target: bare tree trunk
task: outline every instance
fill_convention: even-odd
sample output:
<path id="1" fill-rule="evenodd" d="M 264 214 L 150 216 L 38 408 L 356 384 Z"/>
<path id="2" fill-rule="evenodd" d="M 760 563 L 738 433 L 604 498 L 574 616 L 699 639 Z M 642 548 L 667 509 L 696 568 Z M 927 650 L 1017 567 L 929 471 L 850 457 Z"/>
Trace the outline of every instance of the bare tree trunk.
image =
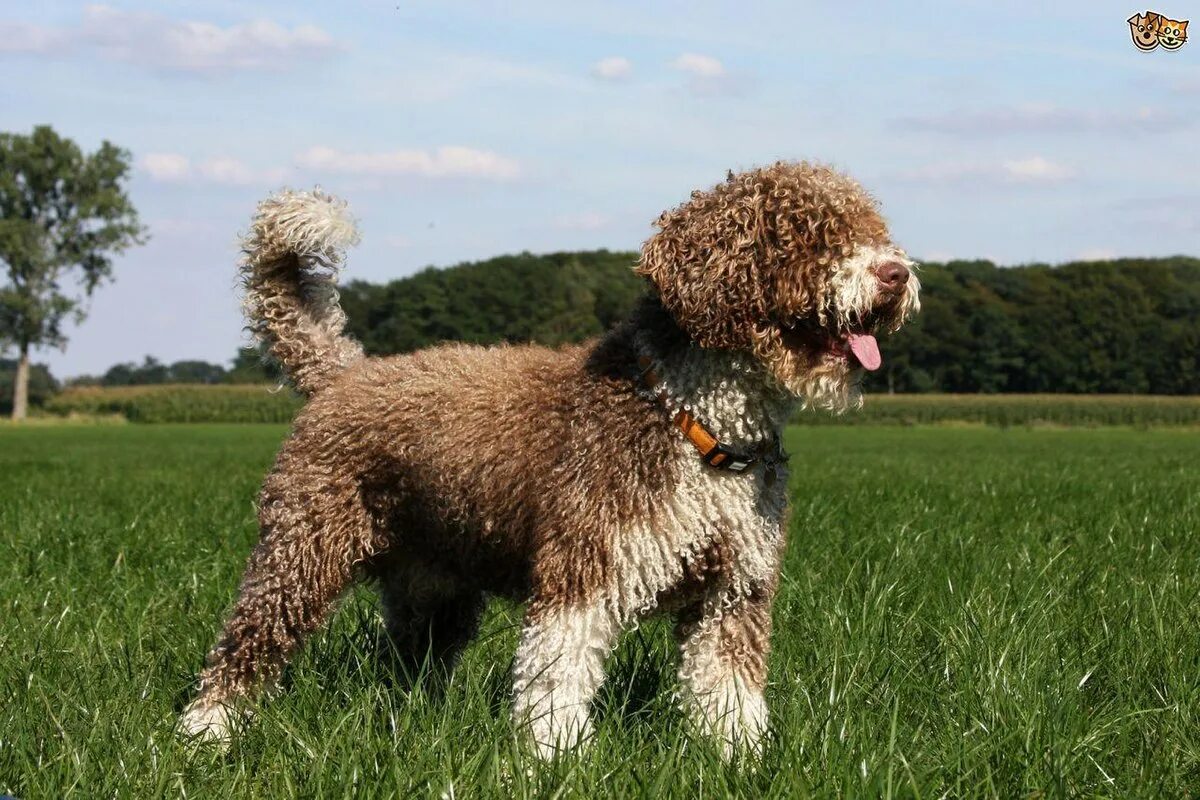
<path id="1" fill-rule="evenodd" d="M 14 383 L 13 405 L 11 419 L 20 421 L 26 417 L 28 404 L 28 388 L 30 367 L 29 358 L 29 349 L 28 344 L 21 344 L 20 353 Z"/>

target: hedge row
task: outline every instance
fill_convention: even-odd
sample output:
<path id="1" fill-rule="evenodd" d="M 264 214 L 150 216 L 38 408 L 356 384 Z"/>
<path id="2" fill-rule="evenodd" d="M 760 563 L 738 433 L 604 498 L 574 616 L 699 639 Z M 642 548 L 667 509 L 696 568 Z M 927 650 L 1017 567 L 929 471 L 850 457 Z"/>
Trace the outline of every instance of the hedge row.
<path id="1" fill-rule="evenodd" d="M 112 387 L 83 387 L 69 389 L 47 401 L 44 410 L 58 415 L 122 415 L 132 422 L 145 423 L 289 423 L 303 402 L 289 389 L 259 384 L 237 385 L 207 385 L 163 384 L 159 385 Z"/>

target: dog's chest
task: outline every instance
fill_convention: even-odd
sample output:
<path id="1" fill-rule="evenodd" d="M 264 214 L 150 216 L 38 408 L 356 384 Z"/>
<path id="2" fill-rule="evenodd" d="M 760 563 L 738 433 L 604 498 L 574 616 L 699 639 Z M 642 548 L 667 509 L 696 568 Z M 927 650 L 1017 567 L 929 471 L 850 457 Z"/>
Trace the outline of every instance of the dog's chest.
<path id="1" fill-rule="evenodd" d="M 691 601 L 694 595 L 715 591 L 742 593 L 775 579 L 783 546 L 786 511 L 786 467 L 780 467 L 777 477 L 771 481 L 762 465 L 745 474 L 720 472 L 706 465 L 682 442 L 678 452 L 678 479 L 655 516 L 617 533 L 611 589 L 625 617 L 634 617 L 660 607 L 674 607 Z"/>
<path id="2" fill-rule="evenodd" d="M 761 462 L 745 473 L 723 471 L 706 464 L 694 445 L 681 436 L 674 442 L 670 459 L 673 478 L 669 490 L 645 487 L 645 491 L 660 492 L 652 518 L 637 521 L 617 533 L 611 587 L 624 614 L 631 617 L 658 607 L 689 602 L 692 595 L 714 591 L 743 593 L 775 579 L 782 547 L 786 504 L 786 465 L 765 466 Z M 794 399 L 775 388 L 764 371 L 742 355 L 691 346 L 649 357 L 654 385 L 647 395 L 666 406 L 670 419 L 684 412 L 704 425 L 711 435 L 736 452 L 752 453 L 777 438 L 793 407 Z M 655 353 L 653 341 L 639 342 L 641 352 Z"/>

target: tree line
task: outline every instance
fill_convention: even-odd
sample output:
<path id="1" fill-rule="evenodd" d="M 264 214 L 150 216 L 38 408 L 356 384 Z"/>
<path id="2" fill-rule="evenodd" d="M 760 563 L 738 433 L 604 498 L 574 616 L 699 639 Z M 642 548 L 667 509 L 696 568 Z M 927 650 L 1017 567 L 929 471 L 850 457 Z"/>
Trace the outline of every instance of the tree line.
<path id="1" fill-rule="evenodd" d="M 986 261 L 925 264 L 921 270 L 923 310 L 914 322 L 884 344 L 885 368 L 872 377 L 876 388 L 889 386 L 903 392 L 1002 392 L 1198 394 L 1200 386 L 1200 259 L 1185 257 L 1071 263 L 1055 266 L 1040 264 L 1003 268 Z"/>
<path id="2" fill-rule="evenodd" d="M 1200 259 L 1183 257 L 1000 267 L 986 260 L 921 264 L 923 311 L 901 332 L 882 340 L 884 368 L 868 376 L 868 389 L 901 392 L 1007 392 L 1196 394 L 1200 386 Z M 446 340 L 481 343 L 537 341 L 551 345 L 593 337 L 626 316 L 645 286 L 630 270 L 637 253 L 603 251 L 513 255 L 418 274 L 383 284 L 351 282 L 342 293 L 352 332 L 372 354 L 405 352 Z"/>
<path id="3" fill-rule="evenodd" d="M 280 379 L 281 372 L 264 361 L 257 347 L 240 348 L 230 366 L 199 360 L 182 360 L 171 363 L 164 363 L 149 355 L 145 356 L 142 363 L 126 362 L 115 364 L 101 375 L 86 375 L 68 379 L 66 386 L 107 386 L 111 387 L 170 384 L 240 384 L 268 382 Z"/>
<path id="4" fill-rule="evenodd" d="M 1109 393 L 1200 394 L 1200 258 L 1176 257 L 1000 267 L 986 260 L 921 264 L 922 311 L 901 333 L 881 339 L 885 366 L 867 377 L 871 391 L 985 393 Z M 534 341 L 550 345 L 582 341 L 602 333 L 627 315 L 646 286 L 630 271 L 637 253 L 600 250 L 536 255 L 524 253 L 422 272 L 382 284 L 353 280 L 341 290 L 351 332 L 371 354 L 403 353 L 447 340 L 482 344 Z M 278 370 L 264 364 L 256 348 L 244 348 L 228 366 L 198 361 L 121 363 L 98 375 L 73 379 L 70 384 L 114 386 L 171 383 L 244 383 L 280 380 Z M 58 388 L 46 368 L 34 365 L 30 396 L 36 404 Z M 12 377 L 13 362 L 0 362 L 0 412 Z"/>

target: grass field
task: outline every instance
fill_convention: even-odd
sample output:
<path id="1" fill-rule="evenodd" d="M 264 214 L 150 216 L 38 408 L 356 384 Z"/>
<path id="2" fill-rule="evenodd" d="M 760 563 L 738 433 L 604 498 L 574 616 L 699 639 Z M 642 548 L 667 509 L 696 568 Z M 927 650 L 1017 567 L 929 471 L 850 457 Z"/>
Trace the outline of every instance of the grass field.
<path id="1" fill-rule="evenodd" d="M 377 619 L 371 593 L 360 590 L 288 673 L 285 690 L 227 754 L 191 750 L 175 739 L 172 725 L 232 596 L 254 534 L 252 500 L 284 428 L 246 425 L 4 428 L 0 433 L 0 790 L 21 797 L 343 797 L 699 797 L 910 796 L 929 797 L 1196 796 L 1200 782 L 1200 433 L 1181 431 L 882 428 L 793 428 L 788 434 L 795 467 L 792 533 L 778 605 L 770 697 L 776 738 L 757 771 L 724 766 L 708 746 L 690 740 L 671 702 L 673 662 L 667 628 L 658 621 L 628 635 L 612 661 L 610 680 L 598 701 L 598 740 L 584 756 L 541 767 L 521 757 L 507 722 L 508 671 L 515 643 L 517 609 L 497 603 L 443 698 L 392 678 L 376 654 Z"/>

